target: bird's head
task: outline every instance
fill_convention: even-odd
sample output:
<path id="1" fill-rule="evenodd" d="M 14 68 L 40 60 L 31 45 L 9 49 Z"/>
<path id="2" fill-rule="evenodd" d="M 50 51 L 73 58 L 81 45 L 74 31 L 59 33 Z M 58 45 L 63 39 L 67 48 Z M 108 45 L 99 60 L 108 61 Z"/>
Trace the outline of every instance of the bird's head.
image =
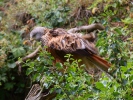
<path id="1" fill-rule="evenodd" d="M 35 27 L 30 33 L 30 40 L 35 40 L 40 41 L 41 38 L 45 33 L 46 28 L 44 27 Z"/>

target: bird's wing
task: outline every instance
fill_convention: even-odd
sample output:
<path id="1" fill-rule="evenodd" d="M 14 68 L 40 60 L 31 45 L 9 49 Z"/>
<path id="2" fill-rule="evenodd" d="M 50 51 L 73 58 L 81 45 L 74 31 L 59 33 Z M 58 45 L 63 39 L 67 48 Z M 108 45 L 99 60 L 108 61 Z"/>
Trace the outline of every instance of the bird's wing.
<path id="1" fill-rule="evenodd" d="M 96 54 L 97 52 L 97 51 L 93 43 L 92 42 L 88 42 L 88 41 L 82 38 L 75 34 L 63 34 L 65 35 L 61 35 L 56 37 L 52 37 L 48 43 L 48 47 L 52 48 L 53 49 L 60 50 L 64 51 L 68 53 L 74 52 L 78 50 L 87 50 L 88 52 Z"/>
<path id="2" fill-rule="evenodd" d="M 84 58 L 86 59 L 83 59 L 87 61 L 85 62 L 86 64 L 88 60 L 89 64 L 90 62 L 92 63 L 100 69 L 102 69 L 104 71 L 108 72 L 108 67 L 109 69 L 111 65 L 105 60 L 99 56 L 97 54 L 97 49 L 95 47 L 94 43 L 88 41 L 82 38 L 75 34 L 66 34 L 52 37 L 52 35 L 51 34 L 47 34 L 43 36 L 42 39 L 42 44 L 47 46 L 49 48 L 55 50 L 62 51 L 66 53 L 70 53 L 75 55 L 79 55 L 78 57 L 80 58 L 81 55 L 81 59 Z"/>

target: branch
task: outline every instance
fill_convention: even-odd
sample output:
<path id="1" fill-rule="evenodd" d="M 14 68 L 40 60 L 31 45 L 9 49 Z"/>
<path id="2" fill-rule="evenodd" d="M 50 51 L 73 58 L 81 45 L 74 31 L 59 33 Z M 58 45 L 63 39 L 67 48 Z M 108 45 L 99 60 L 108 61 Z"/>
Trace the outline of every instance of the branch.
<path id="1" fill-rule="evenodd" d="M 86 31 L 91 32 L 98 29 L 100 30 L 104 30 L 105 29 L 104 26 L 98 23 L 99 24 L 93 24 L 85 26 L 77 27 L 78 28 L 73 28 L 67 31 L 69 33 L 74 33 L 78 31 L 88 30 Z"/>
<path id="2" fill-rule="evenodd" d="M 22 59 L 23 63 L 25 61 L 28 59 L 30 59 L 36 57 L 41 47 L 40 45 L 35 51 L 28 55 L 23 58 Z M 21 63 L 22 65 L 22 62 L 20 61 L 16 61 L 15 64 L 16 62 L 16 66 L 20 66 Z"/>

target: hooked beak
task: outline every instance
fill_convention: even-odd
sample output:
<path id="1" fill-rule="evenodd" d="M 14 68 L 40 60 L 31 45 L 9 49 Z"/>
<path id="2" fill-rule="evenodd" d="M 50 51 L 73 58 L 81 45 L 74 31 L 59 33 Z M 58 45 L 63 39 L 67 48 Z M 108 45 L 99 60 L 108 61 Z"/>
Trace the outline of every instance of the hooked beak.
<path id="1" fill-rule="evenodd" d="M 36 40 L 34 38 L 30 38 L 30 41 Z"/>

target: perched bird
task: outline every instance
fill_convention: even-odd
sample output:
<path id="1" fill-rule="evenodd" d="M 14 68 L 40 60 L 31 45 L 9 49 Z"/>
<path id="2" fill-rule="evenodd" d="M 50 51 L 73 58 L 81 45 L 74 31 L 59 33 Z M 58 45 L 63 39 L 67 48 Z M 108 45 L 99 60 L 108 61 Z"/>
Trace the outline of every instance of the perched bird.
<path id="1" fill-rule="evenodd" d="M 33 39 L 33 38 L 41 42 L 43 46 L 47 46 L 47 51 L 51 53 L 51 54 L 55 59 L 54 64 L 58 62 L 60 62 L 62 63 L 66 61 L 67 60 L 63 57 L 67 54 L 72 54 L 74 59 L 80 59 L 82 60 L 81 64 L 85 64 L 86 66 L 85 70 L 89 73 L 92 73 L 92 71 L 97 71 L 97 68 L 108 73 L 108 70 L 110 67 L 112 65 L 105 60 L 99 56 L 97 50 L 93 41 L 89 41 L 88 39 L 84 38 L 84 35 L 80 35 L 75 33 L 76 34 L 70 34 L 65 31 L 64 31 L 60 29 L 49 29 L 42 27 L 35 27 L 30 33 L 30 38 Z M 89 38 L 91 38 L 90 36 Z"/>

